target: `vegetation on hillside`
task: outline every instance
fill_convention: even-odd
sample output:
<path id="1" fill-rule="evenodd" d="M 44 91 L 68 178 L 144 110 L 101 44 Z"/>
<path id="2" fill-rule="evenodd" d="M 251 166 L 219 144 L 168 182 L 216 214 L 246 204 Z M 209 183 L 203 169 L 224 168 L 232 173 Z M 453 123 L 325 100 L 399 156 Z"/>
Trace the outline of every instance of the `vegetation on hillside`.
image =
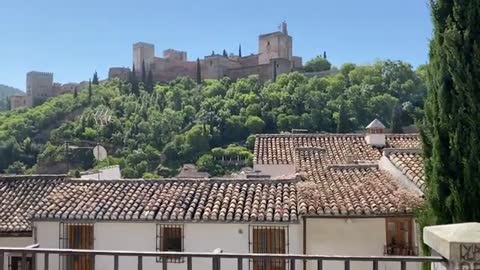
<path id="1" fill-rule="evenodd" d="M 361 129 L 375 117 L 390 126 L 394 108 L 401 108 L 395 119 L 402 125 L 412 124 L 415 117 L 422 115 L 423 99 L 426 93 L 422 80 L 409 64 L 396 61 L 385 61 L 366 66 L 344 65 L 335 76 L 308 78 L 297 72 L 280 75 L 275 82 L 261 82 L 255 76 L 235 81 L 226 78 L 219 80 L 206 80 L 199 84 L 190 79 L 180 78 L 167 84 L 151 86 L 132 75 L 129 82 L 112 80 L 92 86 L 78 93 L 77 98 L 70 94 L 55 98 L 38 107 L 17 112 L 0 114 L 0 170 L 18 171 L 24 167 L 15 161 L 21 161 L 29 171 L 38 171 L 67 168 L 85 169 L 106 164 L 120 164 L 124 177 L 141 177 L 172 176 L 183 163 L 195 163 L 215 176 L 237 167 L 251 164 L 254 134 L 287 132 L 297 128 L 317 132 L 352 132 Z M 108 149 L 109 159 L 96 164 L 89 149 L 77 148 L 66 152 L 65 141 L 77 146 L 90 146 L 98 141 Z M 60 120 L 62 125 L 53 130 L 45 143 L 34 138 L 44 125 Z M 85 109 L 75 120 L 65 121 L 65 117 L 75 111 L 79 106 Z"/>

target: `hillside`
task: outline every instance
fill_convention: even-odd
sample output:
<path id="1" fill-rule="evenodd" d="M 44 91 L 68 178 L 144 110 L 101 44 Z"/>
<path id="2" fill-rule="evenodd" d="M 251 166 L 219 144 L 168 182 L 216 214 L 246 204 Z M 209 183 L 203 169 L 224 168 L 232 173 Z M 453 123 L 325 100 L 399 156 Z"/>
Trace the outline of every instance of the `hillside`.
<path id="1" fill-rule="evenodd" d="M 35 108 L 0 114 L 0 172 L 64 172 L 68 169 L 80 170 L 108 164 L 119 164 L 125 178 L 169 176 L 174 175 L 183 163 L 193 163 L 215 175 L 234 169 L 234 165 L 225 166 L 220 159 L 240 156 L 247 164 L 251 163 L 254 133 L 275 133 L 305 128 L 311 132 L 352 132 L 361 129 L 373 119 L 378 118 L 388 126 L 399 126 L 413 124 L 415 118 L 422 114 L 423 101 L 426 91 L 422 81 L 423 70 L 415 72 L 409 64 L 396 61 L 384 61 L 367 66 L 343 65 L 335 76 L 308 78 L 298 72 L 279 76 L 276 82 L 262 83 L 255 77 L 233 81 L 226 78 L 221 80 L 206 80 L 200 86 L 188 78 L 181 78 L 164 85 L 137 84 L 135 78 L 129 83 L 116 80 L 107 81 L 92 88 L 91 98 L 87 89 L 83 89 L 77 97 L 67 94 L 53 99 Z M 110 157 L 100 164 L 95 162 L 90 149 L 77 148 L 66 151 L 65 140 L 74 146 L 93 147 L 98 141 L 107 148 Z"/>
<path id="2" fill-rule="evenodd" d="M 24 92 L 16 88 L 0 84 L 0 111 L 3 111 L 7 109 L 7 105 L 6 101 L 9 96 L 14 95 L 25 94 Z"/>

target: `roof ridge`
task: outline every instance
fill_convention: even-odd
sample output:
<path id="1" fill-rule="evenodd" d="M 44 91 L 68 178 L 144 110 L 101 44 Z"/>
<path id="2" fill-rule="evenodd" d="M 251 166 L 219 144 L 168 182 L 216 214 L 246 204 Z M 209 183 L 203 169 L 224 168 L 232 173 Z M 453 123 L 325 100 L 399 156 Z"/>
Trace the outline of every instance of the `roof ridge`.
<path id="1" fill-rule="evenodd" d="M 325 167 L 328 169 L 346 169 L 365 168 L 377 168 L 378 170 L 378 163 L 345 163 L 343 164 L 330 164 Z"/>
<path id="2" fill-rule="evenodd" d="M 101 183 L 105 182 L 112 183 L 134 183 L 143 182 L 160 183 L 165 182 L 190 183 L 188 182 L 195 183 L 201 182 L 212 183 L 258 183 L 262 184 L 277 183 L 282 183 L 287 182 L 292 183 L 300 181 L 295 178 L 290 178 L 274 179 L 270 178 L 260 179 L 243 179 L 221 178 L 177 178 L 155 179 L 108 179 L 102 180 L 92 179 L 70 178 L 66 182 L 81 183 Z"/>
<path id="3" fill-rule="evenodd" d="M 384 148 L 383 150 L 383 154 L 384 156 L 388 156 L 393 153 L 405 153 L 420 154 L 422 153 L 422 149 L 418 148 Z"/>

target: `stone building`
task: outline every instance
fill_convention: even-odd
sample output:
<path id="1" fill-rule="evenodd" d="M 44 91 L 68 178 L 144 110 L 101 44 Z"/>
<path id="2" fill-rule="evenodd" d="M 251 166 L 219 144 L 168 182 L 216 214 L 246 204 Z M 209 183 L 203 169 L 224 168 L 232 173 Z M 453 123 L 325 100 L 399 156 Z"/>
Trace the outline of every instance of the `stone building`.
<path id="1" fill-rule="evenodd" d="M 73 93 L 76 88 L 78 92 L 79 91 L 87 86 L 88 82 L 84 81 L 79 83 L 70 83 L 64 84 L 58 83 L 53 81 L 53 73 L 47 72 L 31 71 L 26 74 L 26 95 L 12 96 L 10 99 L 11 105 L 11 109 L 13 110 L 20 107 L 32 107 L 40 104 L 46 101 L 47 99 L 67 93 Z"/>
<path id="2" fill-rule="evenodd" d="M 222 54 L 213 54 L 200 59 L 200 66 L 202 79 L 218 79 L 224 77 L 235 79 L 246 77 L 254 74 L 258 75 L 260 79 L 265 80 L 274 79 L 277 75 L 302 68 L 302 58 L 291 54 L 293 46 L 292 37 L 288 35 L 287 24 L 283 22 L 280 31 L 264 34 L 259 36 L 259 43 L 258 53 L 246 56 L 230 54 L 228 57 Z M 141 73 L 144 65 L 146 72 L 152 71 L 154 81 L 164 82 L 173 80 L 180 76 L 184 76 L 196 79 L 197 61 L 189 61 L 187 58 L 187 52 L 169 49 L 163 51 L 163 57 L 155 57 L 155 45 L 143 42 L 138 42 L 133 45 L 133 62 L 137 76 L 142 76 Z M 129 69 L 114 67 L 109 69 L 109 78 L 118 77 L 124 79 L 128 78 Z"/>
<path id="3" fill-rule="evenodd" d="M 24 95 L 14 95 L 9 97 L 10 102 L 10 106 L 11 110 L 14 110 L 18 108 L 26 107 L 26 96 Z"/>
<path id="4" fill-rule="evenodd" d="M 34 106 L 43 102 L 47 99 L 56 95 L 55 94 L 53 79 L 53 73 L 45 72 L 31 71 L 27 73 L 26 84 L 26 94 L 27 92 L 26 105 L 30 107 Z"/>

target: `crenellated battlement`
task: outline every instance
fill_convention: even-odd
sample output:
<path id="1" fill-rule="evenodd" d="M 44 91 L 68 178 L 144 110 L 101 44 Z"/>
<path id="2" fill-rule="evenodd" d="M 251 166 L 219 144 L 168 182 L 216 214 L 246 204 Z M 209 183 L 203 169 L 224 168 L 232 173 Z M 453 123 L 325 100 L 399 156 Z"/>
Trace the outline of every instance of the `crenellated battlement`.
<path id="1" fill-rule="evenodd" d="M 197 73 L 197 69 L 200 68 L 201 79 L 217 79 L 225 77 L 229 77 L 235 79 L 246 77 L 250 75 L 258 75 L 260 79 L 265 80 L 275 79 L 276 76 L 293 70 L 297 70 L 302 67 L 302 57 L 292 56 L 292 37 L 288 35 L 287 24 L 283 22 L 278 31 L 258 36 L 259 44 L 258 53 L 245 56 L 242 55 L 240 46 L 237 54 L 225 52 L 221 54 L 213 52 L 199 59 L 199 68 L 196 60 L 190 61 L 188 60 L 186 51 L 171 49 L 164 50 L 162 57 L 155 56 L 155 45 L 145 42 L 138 42 L 133 44 L 133 63 L 137 75 L 142 76 L 141 71 L 151 72 L 155 81 L 167 82 L 176 79 L 177 77 L 184 76 L 196 79 Z M 122 78 L 126 76 L 122 73 L 126 70 L 110 69 L 109 78 L 117 77 Z"/>

